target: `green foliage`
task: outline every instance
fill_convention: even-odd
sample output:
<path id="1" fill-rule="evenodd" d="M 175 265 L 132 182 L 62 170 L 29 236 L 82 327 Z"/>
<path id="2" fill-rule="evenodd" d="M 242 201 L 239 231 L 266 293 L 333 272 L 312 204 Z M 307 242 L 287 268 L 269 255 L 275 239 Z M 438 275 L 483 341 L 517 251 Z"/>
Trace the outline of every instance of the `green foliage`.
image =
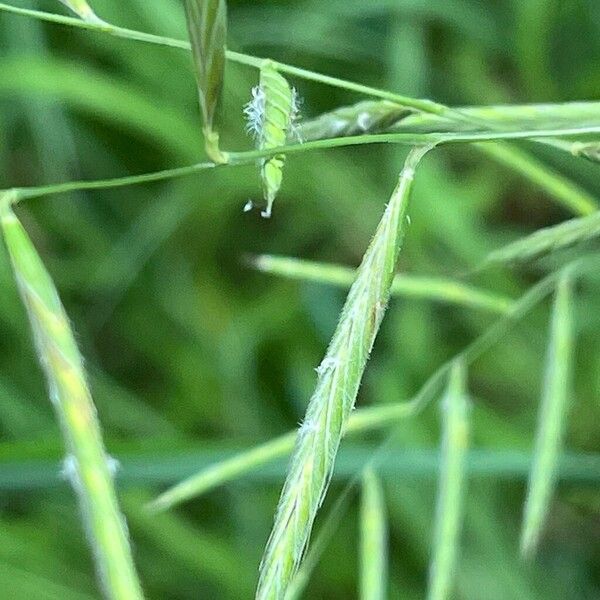
<path id="1" fill-rule="evenodd" d="M 436 510 L 435 538 L 433 546 L 433 557 L 431 561 L 428 595 L 429 600 L 443 600 L 450 597 L 456 575 L 460 541 L 460 532 L 462 523 L 466 469 L 466 459 L 469 442 L 469 402 L 467 398 L 465 365 L 459 359 L 452 367 L 449 377 L 448 388 L 442 404 L 443 433 L 440 478 Z"/>
<path id="2" fill-rule="evenodd" d="M 386 598 L 387 574 L 387 530 L 385 502 L 380 481 L 372 469 L 367 469 L 363 475 L 360 520 L 361 527 L 360 550 L 360 600 L 382 600 Z"/>
<path id="3" fill-rule="evenodd" d="M 598 439 L 599 272 L 595 234 L 581 233 L 597 216 L 598 60 L 598 22 L 588 1 L 566 12 L 555 3 L 408 2 L 404 0 L 231 3 L 226 34 L 215 41 L 228 62 L 219 118 L 211 117 L 226 150 L 208 146 L 212 161 L 227 157 L 232 168 L 197 162 L 201 144 L 187 37 L 206 43 L 198 19 L 187 34 L 183 2 L 94 0 L 91 5 L 107 21 L 66 16 L 57 1 L 0 3 L 1 185 L 52 275 L 76 330 L 109 451 L 123 464 L 117 479 L 143 587 L 149 598 L 251 598 L 260 557 L 295 435 L 315 383 L 313 369 L 331 335 L 355 271 L 336 265 L 358 265 L 409 145 L 440 143 L 418 169 L 404 245 L 387 312 L 335 462 L 331 485 L 288 597 L 351 598 L 359 587 L 361 501 L 356 492 L 366 465 L 383 487 L 389 546 L 386 586 L 390 597 L 424 598 L 429 560 L 439 548 L 435 531 L 435 485 L 451 454 L 439 452 L 437 401 L 458 356 L 469 370 L 471 447 L 460 460 L 469 478 L 469 493 L 463 497 L 460 555 L 451 580 L 457 597 L 497 600 L 597 597 Z M 58 472 L 64 444 L 41 381 L 8 255 L 0 244 L 0 485 L 5 499 L 0 527 L 0 587 L 17 599 L 98 597 L 91 561 L 74 499 Z M 290 134 L 286 146 L 249 150 L 241 112 L 264 59 L 302 91 L 304 124 L 334 123 L 323 139 L 307 134 L 302 145 Z M 539 375 L 546 367 L 544 402 L 564 383 L 550 366 L 557 336 L 544 300 L 554 292 L 556 316 L 566 263 L 569 267 L 571 338 L 569 437 L 547 434 L 565 429 L 566 411 L 549 410 L 555 427 L 542 426 L 533 444 Z M 286 155 L 286 177 L 271 224 L 241 210 L 259 191 L 253 168 L 277 155 Z M 525 248 L 524 261 L 545 257 L 543 278 L 503 261 L 478 269 L 491 253 L 516 241 Z M 520 561 L 518 524 L 528 472 L 533 463 L 526 512 L 537 559 Z M 147 513 L 148 503 L 163 509 L 184 501 L 174 512 Z M 270 275 L 247 268 L 248 254 Z M 197 73 L 209 64 L 202 55 Z"/>
<path id="4" fill-rule="evenodd" d="M 533 462 L 525 505 L 521 541 L 521 552 L 526 556 L 530 557 L 535 553 L 550 504 L 556 480 L 556 473 L 569 406 L 573 349 L 572 282 L 568 269 L 562 276 L 558 283 L 554 304 L 548 350 L 546 360 L 545 375 L 539 414 L 539 423 Z"/>

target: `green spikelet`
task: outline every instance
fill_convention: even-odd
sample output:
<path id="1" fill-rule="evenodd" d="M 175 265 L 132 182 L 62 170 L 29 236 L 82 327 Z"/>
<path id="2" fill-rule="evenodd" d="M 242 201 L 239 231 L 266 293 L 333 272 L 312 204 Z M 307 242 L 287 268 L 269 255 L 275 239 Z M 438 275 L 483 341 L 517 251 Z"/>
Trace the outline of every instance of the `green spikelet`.
<path id="1" fill-rule="evenodd" d="M 90 6 L 85 0 L 59 0 L 82 19 L 82 20 L 90 22 L 101 22 L 101 19 L 99 19 Z"/>
<path id="2" fill-rule="evenodd" d="M 584 157 L 593 162 L 600 162 L 600 142 L 594 142 L 585 143 L 581 142 L 576 142 L 572 144 L 571 151 L 573 155 L 578 156 Z"/>
<path id="3" fill-rule="evenodd" d="M 59 418 L 69 454 L 65 462 L 64 471 L 79 497 L 83 516 L 105 597 L 111 600 L 141 600 L 143 596 L 134 567 L 125 522 L 120 512 L 113 482 L 111 460 L 105 452 L 95 409 L 87 383 L 82 360 L 66 314 L 51 278 L 26 232 L 10 207 L 11 197 L 0 196 L 0 225 L 23 303 L 26 307 L 41 365 L 45 373 L 52 402 Z"/>
<path id="4" fill-rule="evenodd" d="M 302 560 L 317 513 L 324 499 L 333 470 L 339 445 L 353 409 L 362 377 L 389 299 L 397 259 L 402 242 L 410 193 L 416 167 L 429 148 L 414 148 L 407 158 L 396 188 L 364 257 L 348 295 L 335 332 L 323 360 L 317 369 L 317 380 L 315 390 L 309 402 L 303 423 L 298 432 L 287 475 L 276 512 L 274 525 L 261 561 L 259 581 L 256 596 L 257 600 L 282 600 Z"/>
<path id="5" fill-rule="evenodd" d="M 245 112 L 248 118 L 248 129 L 254 132 L 259 150 L 270 149 L 285 145 L 294 117 L 296 110 L 295 92 L 284 77 L 276 71 L 271 61 L 265 61 L 260 70 L 260 82 L 258 88 L 253 89 L 253 100 L 247 105 Z M 274 200 L 281 186 L 283 169 L 285 157 L 282 153 L 262 161 L 260 170 L 264 197 L 267 204 L 265 210 L 261 213 L 263 217 L 270 217 Z"/>
<path id="6" fill-rule="evenodd" d="M 227 13 L 225 0 L 185 0 L 186 19 L 195 67 L 195 72 L 203 121 L 203 130 L 206 153 L 213 162 L 221 164 L 228 161 L 227 155 L 219 149 L 219 135 L 215 123 L 222 93 L 224 79 L 227 24 Z"/>

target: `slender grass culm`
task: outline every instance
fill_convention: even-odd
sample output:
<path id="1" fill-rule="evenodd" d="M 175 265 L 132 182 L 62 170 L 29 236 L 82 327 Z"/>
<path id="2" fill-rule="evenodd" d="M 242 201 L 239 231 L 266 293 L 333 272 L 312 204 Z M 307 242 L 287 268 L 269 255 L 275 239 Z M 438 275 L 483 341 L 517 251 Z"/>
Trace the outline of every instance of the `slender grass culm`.
<path id="1" fill-rule="evenodd" d="M 260 565 L 260 575 L 256 597 L 260 600 L 283 598 L 291 579 L 297 570 L 309 538 L 315 517 L 324 497 L 332 472 L 339 444 L 356 398 L 363 373 L 388 302 L 397 257 L 403 236 L 408 205 L 415 169 L 420 160 L 430 148 L 426 146 L 411 150 L 400 175 L 399 181 L 359 268 L 326 355 L 317 370 L 318 377 L 315 391 L 309 403 L 304 421 L 299 430 L 287 477 L 280 498 L 275 517 L 275 522 Z"/>
<path id="2" fill-rule="evenodd" d="M 541 403 L 539 411 L 539 421 L 525 504 L 521 537 L 521 552 L 524 557 L 531 558 L 535 554 L 554 490 L 563 437 L 568 410 L 573 349 L 572 302 L 572 275 L 567 268 L 558 282 L 554 302 Z"/>
<path id="3" fill-rule="evenodd" d="M 385 600 L 387 580 L 387 535 L 386 512 L 385 504 L 381 482 L 372 468 L 367 468 L 363 474 L 362 483 L 362 492 L 360 512 L 360 600 Z"/>
<path id="4" fill-rule="evenodd" d="M 143 597 L 134 566 L 125 521 L 120 512 L 113 483 L 113 466 L 105 451 L 95 409 L 86 380 L 82 360 L 67 317 L 54 285 L 26 232 L 10 207 L 11 197 L 0 196 L 0 218 L 4 240 L 7 248 L 22 301 L 26 308 L 40 362 L 47 379 L 50 397 L 60 421 L 68 452 L 64 465 L 64 473 L 77 493 L 103 591 L 109 600 L 137 600 Z"/>
<path id="5" fill-rule="evenodd" d="M 442 406 L 443 414 L 443 432 L 439 487 L 437 502 L 433 554 L 429 576 L 428 600 L 445 600 L 450 597 L 454 579 L 459 546 L 459 537 L 462 519 L 464 490 L 466 478 L 466 462 L 469 439 L 469 406 L 466 393 L 466 381 L 465 364 L 459 359 L 454 362 L 450 371 L 448 387 Z"/>

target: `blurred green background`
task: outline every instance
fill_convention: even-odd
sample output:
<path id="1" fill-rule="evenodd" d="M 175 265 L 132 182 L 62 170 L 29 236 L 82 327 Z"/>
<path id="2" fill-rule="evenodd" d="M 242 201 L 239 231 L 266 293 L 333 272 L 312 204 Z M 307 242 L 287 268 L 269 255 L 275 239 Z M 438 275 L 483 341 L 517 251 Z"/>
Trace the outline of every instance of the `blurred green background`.
<path id="1" fill-rule="evenodd" d="M 244 255 L 267 252 L 357 266 L 393 187 L 405 149 L 371 146 L 293 155 L 287 162 L 283 188 L 270 221 L 241 210 L 248 199 L 260 200 L 260 183 L 254 167 L 237 167 L 154 185 L 51 197 L 25 203 L 17 209 L 58 286 L 82 347 L 109 452 L 121 460 L 120 490 L 148 599 L 250 598 L 285 470 L 285 460 L 164 515 L 149 517 L 141 506 L 161 490 L 229 451 L 257 444 L 298 425 L 315 381 L 314 369 L 323 355 L 344 298 L 344 291 L 279 279 L 247 269 Z M 593 0 L 368 0 L 229 1 L 229 47 L 413 96 L 427 96 L 452 105 L 597 99 L 600 88 L 600 4 Z M 151 46 L 0 13 L 0 187 L 122 176 L 202 161 L 201 131 L 191 57 L 184 51 Z M 0 588 L 2 597 L 18 600 L 98 598 L 92 564 L 73 493 L 58 475 L 63 448 L 3 247 L 0 252 Z M 600 474 L 595 467 L 581 477 L 560 482 L 536 564 L 524 566 L 518 559 L 518 534 L 524 496 L 524 471 L 470 478 L 456 598 L 473 600 L 600 598 Z M 571 217 L 539 189 L 466 146 L 437 150 L 418 171 L 409 229 L 398 269 L 411 273 L 450 275 L 467 271 L 492 249 L 519 236 Z M 548 323 L 548 304 L 539 307 L 470 369 L 474 448 L 494 452 L 529 453 L 535 428 Z M 390 598 L 423 598 L 431 546 L 439 423 L 438 404 L 398 428 L 392 450 L 383 458 L 390 541 Z M 439 365 L 477 337 L 496 317 L 483 311 L 397 298 L 391 304 L 359 395 L 360 407 L 407 400 Z M 592 274 L 578 285 L 576 378 L 566 446 L 572 454 L 600 450 L 600 274 Z M 306 592 L 306 598 L 353 598 L 357 590 L 357 501 L 354 497 Z M 96 13 L 115 24 L 178 38 L 187 38 L 182 3 L 177 0 L 95 0 Z M 257 78 L 257 71 L 228 63 L 222 125 L 225 148 L 249 149 L 241 111 Z M 293 81 L 304 100 L 302 112 L 306 118 L 361 97 L 303 81 Z M 531 147 L 541 158 L 600 198 L 598 166 Z M 384 435 L 344 441 L 345 471 L 335 478 L 322 513 L 328 512 L 345 481 Z M 482 286 L 518 298 L 538 274 L 495 269 L 477 280 Z M 14 5 L 67 13 L 59 1 L 11 0 Z"/>

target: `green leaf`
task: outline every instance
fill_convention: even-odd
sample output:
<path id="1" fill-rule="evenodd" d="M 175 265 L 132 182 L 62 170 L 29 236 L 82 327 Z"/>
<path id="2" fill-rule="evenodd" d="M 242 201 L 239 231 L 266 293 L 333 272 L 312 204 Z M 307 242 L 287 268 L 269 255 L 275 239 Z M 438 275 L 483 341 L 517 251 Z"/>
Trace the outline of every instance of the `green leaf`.
<path id="1" fill-rule="evenodd" d="M 385 505 L 381 483 L 378 477 L 372 469 L 368 468 L 363 474 L 360 516 L 360 596 L 361 600 L 383 600 L 386 596 L 387 574 L 387 530 Z"/>
<path id="2" fill-rule="evenodd" d="M 536 436 L 534 456 L 530 474 L 521 535 L 521 554 L 526 557 L 532 557 L 537 548 L 556 482 L 565 424 L 569 407 L 571 371 L 573 356 L 572 295 L 571 272 L 567 269 L 559 281 L 555 296 L 546 361 L 546 366 L 541 405 L 539 411 L 539 424 Z"/>
<path id="3" fill-rule="evenodd" d="M 469 440 L 469 407 L 466 390 L 466 375 L 464 362 L 459 359 L 452 366 L 447 390 L 443 405 L 443 435 L 439 487 L 436 510 L 435 537 L 430 573 L 428 595 L 428 600 L 444 600 L 450 597 L 455 571 L 463 512 L 463 503 L 467 464 L 467 455 Z"/>

